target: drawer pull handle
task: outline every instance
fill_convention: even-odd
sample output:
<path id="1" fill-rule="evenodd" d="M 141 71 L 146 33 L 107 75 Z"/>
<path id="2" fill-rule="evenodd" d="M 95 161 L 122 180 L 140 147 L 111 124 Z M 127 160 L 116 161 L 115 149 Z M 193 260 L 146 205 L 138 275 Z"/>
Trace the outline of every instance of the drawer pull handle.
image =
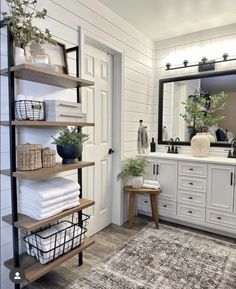
<path id="1" fill-rule="evenodd" d="M 194 198 L 192 197 L 188 197 L 188 199 L 192 200 Z"/>
<path id="2" fill-rule="evenodd" d="M 193 168 L 189 168 L 190 172 L 191 171 L 195 170 Z"/>
<path id="3" fill-rule="evenodd" d="M 219 220 L 223 219 L 219 216 L 216 218 Z"/>
<path id="4" fill-rule="evenodd" d="M 189 185 L 195 185 L 191 182 L 189 182 Z"/>
<path id="5" fill-rule="evenodd" d="M 146 201 L 145 199 L 144 203 L 148 203 L 147 199 Z"/>
<path id="6" fill-rule="evenodd" d="M 168 206 L 164 204 L 163 207 L 167 207 Z"/>
<path id="7" fill-rule="evenodd" d="M 188 211 L 188 213 L 192 214 L 192 211 Z"/>

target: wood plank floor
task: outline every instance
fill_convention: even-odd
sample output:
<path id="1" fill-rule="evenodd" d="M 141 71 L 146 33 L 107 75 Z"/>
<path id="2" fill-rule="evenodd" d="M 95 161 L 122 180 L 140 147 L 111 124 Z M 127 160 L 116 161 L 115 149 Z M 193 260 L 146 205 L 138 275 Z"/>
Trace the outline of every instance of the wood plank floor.
<path id="1" fill-rule="evenodd" d="M 140 230 L 151 221 L 151 219 L 143 216 L 136 217 L 136 221 L 132 229 L 129 228 L 127 223 L 122 226 L 110 225 L 96 235 L 96 244 L 87 249 L 84 253 L 84 263 L 82 267 L 78 267 L 78 258 L 74 257 L 53 271 L 49 273 L 32 284 L 26 286 L 22 289 L 67 289 L 69 285 L 80 278 L 80 276 L 84 276 L 93 266 L 100 262 L 102 262 L 124 243 L 126 241 Z M 217 235 L 210 233 L 187 227 L 163 221 L 160 223 L 176 227 L 206 235 L 223 240 L 227 240 L 228 241 L 236 244 L 236 240 L 222 236 Z"/>

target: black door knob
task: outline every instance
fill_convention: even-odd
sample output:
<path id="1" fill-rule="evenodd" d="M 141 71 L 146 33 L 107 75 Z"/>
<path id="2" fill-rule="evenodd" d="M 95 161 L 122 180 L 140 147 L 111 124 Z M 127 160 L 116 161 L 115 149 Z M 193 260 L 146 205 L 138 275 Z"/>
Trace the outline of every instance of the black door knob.
<path id="1" fill-rule="evenodd" d="M 108 154 L 113 154 L 115 152 L 111 147 L 108 152 Z"/>

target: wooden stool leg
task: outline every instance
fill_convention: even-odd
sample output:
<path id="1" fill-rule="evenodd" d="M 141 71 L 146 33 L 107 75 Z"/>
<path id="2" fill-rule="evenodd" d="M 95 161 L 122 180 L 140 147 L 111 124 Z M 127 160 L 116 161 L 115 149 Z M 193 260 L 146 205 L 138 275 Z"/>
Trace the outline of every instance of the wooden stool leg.
<path id="1" fill-rule="evenodd" d="M 135 196 L 136 197 L 135 193 L 130 193 L 129 196 L 129 226 L 132 227 L 133 223 L 133 221 L 135 213 L 135 198 L 136 200 Z"/>
<path id="2" fill-rule="evenodd" d="M 159 229 L 159 220 L 158 205 L 158 201 L 157 197 L 158 198 L 157 194 L 150 194 L 151 207 L 152 211 L 152 216 L 155 223 L 156 228 Z"/>

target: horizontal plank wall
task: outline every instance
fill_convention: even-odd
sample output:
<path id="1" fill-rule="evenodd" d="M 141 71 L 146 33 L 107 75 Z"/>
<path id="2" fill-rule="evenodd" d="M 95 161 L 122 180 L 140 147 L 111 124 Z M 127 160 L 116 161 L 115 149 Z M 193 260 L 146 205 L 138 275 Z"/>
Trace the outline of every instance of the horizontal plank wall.
<path id="1" fill-rule="evenodd" d="M 165 66 L 169 61 L 173 67 L 181 65 L 186 58 L 189 62 L 189 64 L 199 62 L 204 55 L 209 59 L 214 59 L 218 60 L 222 58 L 223 53 L 228 53 L 230 57 L 235 58 L 236 56 L 236 24 L 232 24 L 214 29 L 207 30 L 182 36 L 161 41 L 155 43 L 155 54 L 153 66 L 154 72 L 154 98 L 158 99 L 159 80 L 163 78 L 194 74 L 198 73 L 198 67 L 187 68 L 176 70 L 165 71 L 166 67 Z M 236 61 L 216 64 L 216 70 L 236 69 Z M 211 153 L 222 153 L 226 154 L 222 148 L 211 148 Z M 186 147 L 182 146 L 181 152 L 190 152 L 190 147 Z M 165 146 L 161 146 L 159 150 L 166 150 Z M 158 115 L 158 110 L 156 110 L 156 115 Z M 156 127 L 159 125 L 156 121 Z M 155 106 L 156 109 L 159 106 Z"/>
<path id="2" fill-rule="evenodd" d="M 143 119 L 147 126 L 151 136 L 155 130 L 156 116 L 152 110 L 155 103 L 153 95 L 153 53 L 154 49 L 153 42 L 141 32 L 107 8 L 99 2 L 95 0 L 72 0 L 68 1 L 60 0 L 39 0 L 38 9 L 46 8 L 48 11 L 48 16 L 45 23 L 40 22 L 41 28 L 48 28 L 57 40 L 65 43 L 67 47 L 78 45 L 78 27 L 82 26 L 84 31 L 120 49 L 125 53 L 124 58 L 125 62 L 124 73 L 124 123 L 122 124 L 124 132 L 124 153 L 127 155 L 132 155 L 136 153 L 136 144 L 138 123 L 139 119 Z M 17 80 L 17 90 L 26 95 L 50 99 L 60 98 L 61 99 L 75 101 L 75 95 L 74 90 L 66 90 L 59 88 L 41 85 L 35 83 L 31 86 L 30 82 Z M 11 227 L 1 221 L 1 289 L 12 289 L 12 284 L 8 279 L 8 275 L 9 271 L 3 267 L 4 260 L 12 256 L 11 231 Z M 44 129 L 40 129 L 21 128 L 17 138 L 22 142 L 41 143 L 45 146 L 50 145 L 50 136 L 57 133 L 57 128 Z M 8 177 L 1 175 L 1 216 L 10 213 L 10 186 Z M 1 169 L 9 168 L 8 131 L 6 127 L 1 127 Z M 6 109 L 8 105 L 7 98 L 7 79 L 1 76 L 1 120 L 8 120 L 8 113 Z M 1 31 L 1 69 L 7 65 L 6 31 Z M 76 180 L 76 176 L 75 172 L 63 173 L 63 175 Z M 69 63 L 73 74 L 75 65 L 75 60 L 71 57 Z M 1 10 L 7 9 L 6 3 L 1 0 Z M 40 25 L 36 21 L 35 24 Z"/>

